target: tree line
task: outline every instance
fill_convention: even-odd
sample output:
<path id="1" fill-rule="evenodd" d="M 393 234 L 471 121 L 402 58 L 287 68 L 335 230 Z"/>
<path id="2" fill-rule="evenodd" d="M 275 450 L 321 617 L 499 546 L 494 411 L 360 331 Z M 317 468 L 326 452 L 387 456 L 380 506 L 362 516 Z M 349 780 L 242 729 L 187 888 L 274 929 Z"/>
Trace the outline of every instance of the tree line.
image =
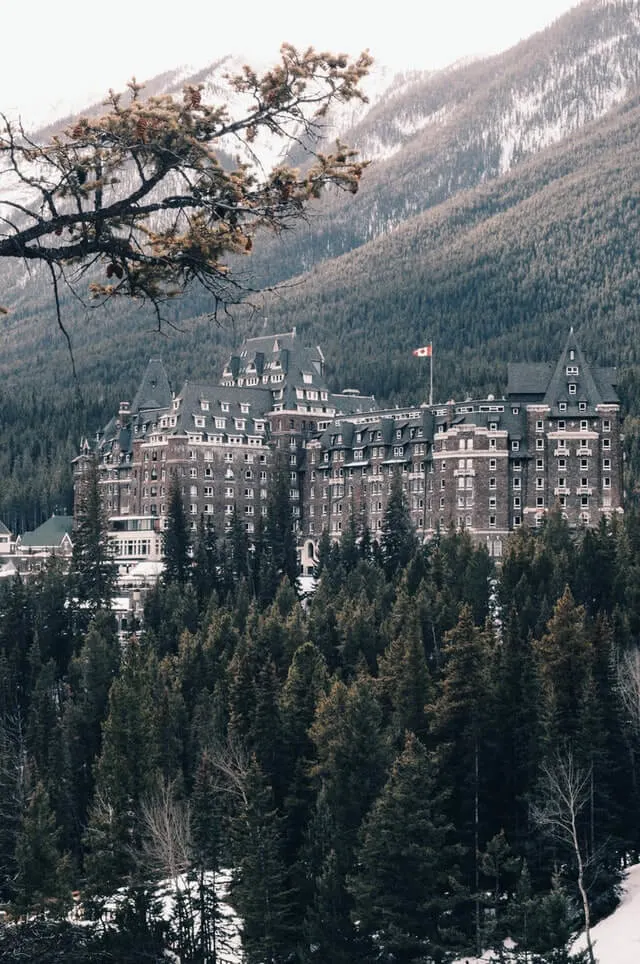
<path id="1" fill-rule="evenodd" d="M 227 533 L 217 533 L 202 521 L 192 543 L 178 499 L 172 499 L 165 576 L 146 601 L 144 629 L 121 644 L 107 606 L 113 587 L 99 519 L 87 488 L 82 531 L 68 576 L 53 566 L 32 582 L 4 584 L 0 590 L 0 742 L 2 899 L 20 926 L 0 934 L 3 959 L 55 960 L 54 948 L 64 946 L 65 960 L 160 960 L 168 948 L 185 961 L 227 961 L 234 952 L 230 906 L 239 921 L 243 959 L 249 964 L 326 961 L 442 962 L 492 946 L 508 961 L 565 962 L 573 934 L 615 908 L 623 869 L 638 854 L 638 691 L 633 684 L 639 637 L 640 519 L 635 513 L 576 534 L 553 514 L 540 532 L 520 531 L 511 538 L 500 568 L 464 532 L 444 531 L 426 545 L 417 544 L 399 484 L 390 499 L 379 543 L 355 516 L 338 545 L 323 536 L 319 547 L 316 592 L 302 601 L 296 589 L 288 487 L 273 485 L 267 517 L 251 545 L 236 518 Z M 63 919 L 76 889 L 85 915 L 102 924 L 78 929 Z M 567 784 L 575 810 L 565 810 Z"/>

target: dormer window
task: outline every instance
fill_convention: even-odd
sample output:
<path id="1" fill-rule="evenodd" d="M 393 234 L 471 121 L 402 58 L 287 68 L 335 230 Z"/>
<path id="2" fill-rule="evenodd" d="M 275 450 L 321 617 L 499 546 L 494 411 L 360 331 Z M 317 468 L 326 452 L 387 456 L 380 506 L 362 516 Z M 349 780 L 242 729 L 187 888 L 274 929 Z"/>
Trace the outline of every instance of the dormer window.
<path id="1" fill-rule="evenodd" d="M 249 413 L 249 407 L 250 409 L 249 403 L 244 403 L 244 402 L 240 404 L 241 411 L 244 415 Z"/>
<path id="2" fill-rule="evenodd" d="M 579 374 L 579 370 L 578 366 L 567 366 L 566 369 L 566 375 L 569 377 L 573 376 L 577 376 Z"/>
<path id="3" fill-rule="evenodd" d="M 205 412 L 209 411 L 209 401 L 207 400 L 201 399 L 200 403 L 201 411 Z"/>
<path id="4" fill-rule="evenodd" d="M 577 392 L 577 385 L 574 383 L 569 383 L 568 388 L 568 390 L 570 395 L 575 395 Z"/>
<path id="5" fill-rule="evenodd" d="M 230 403 L 222 401 L 224 402 L 221 402 L 221 411 L 224 412 L 229 412 L 229 404 Z"/>
<path id="6" fill-rule="evenodd" d="M 303 383 L 306 384 L 312 384 L 313 380 L 313 376 L 312 373 L 303 372 Z"/>
<path id="7" fill-rule="evenodd" d="M 558 408 L 560 412 L 566 412 L 567 410 L 567 403 L 563 401 L 562 401 L 558 403 Z"/>
<path id="8" fill-rule="evenodd" d="M 580 401 L 579 404 L 579 411 L 582 412 L 586 412 L 587 410 L 587 405 L 586 401 Z"/>
<path id="9" fill-rule="evenodd" d="M 205 426 L 205 420 L 204 416 L 195 416 L 194 419 L 196 428 L 204 428 Z"/>

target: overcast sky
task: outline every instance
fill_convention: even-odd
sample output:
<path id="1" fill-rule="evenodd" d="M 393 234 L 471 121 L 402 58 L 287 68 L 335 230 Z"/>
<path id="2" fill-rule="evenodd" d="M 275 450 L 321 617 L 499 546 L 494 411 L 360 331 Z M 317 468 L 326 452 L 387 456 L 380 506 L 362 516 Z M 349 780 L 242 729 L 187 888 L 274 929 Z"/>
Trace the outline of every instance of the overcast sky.
<path id="1" fill-rule="evenodd" d="M 110 86 L 120 90 L 131 76 L 143 79 L 185 63 L 199 68 L 227 53 L 238 53 L 247 58 L 273 58 L 282 41 L 355 54 L 368 47 L 378 62 L 397 68 L 438 68 L 464 57 L 499 52 L 543 27 L 576 4 L 576 0 L 366 0 L 235 0 L 164 4 L 147 0 L 111 0 L 97 5 L 77 0 L 58 0 L 54 3 L 6 0 L 2 4 L 0 43 L 0 111 L 20 112 L 27 124 L 76 109 L 104 95 Z"/>

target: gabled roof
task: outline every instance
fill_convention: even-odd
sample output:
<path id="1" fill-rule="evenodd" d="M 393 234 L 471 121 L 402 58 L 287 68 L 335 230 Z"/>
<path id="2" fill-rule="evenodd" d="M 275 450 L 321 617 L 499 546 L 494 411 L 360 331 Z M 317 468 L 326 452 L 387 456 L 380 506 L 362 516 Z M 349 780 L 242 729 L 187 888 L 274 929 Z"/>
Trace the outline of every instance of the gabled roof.
<path id="1" fill-rule="evenodd" d="M 18 539 L 21 547 L 32 548 L 59 548 L 65 540 L 70 541 L 73 524 L 73 516 L 55 515 L 33 531 L 22 534 Z"/>
<path id="2" fill-rule="evenodd" d="M 158 358 L 150 359 L 143 377 L 130 409 L 132 415 L 142 411 L 149 411 L 167 408 L 171 405 L 172 395 L 169 381 L 162 360 Z"/>
<path id="3" fill-rule="evenodd" d="M 0 520 L 0 535 L 11 535 L 11 533 L 7 526 L 2 522 Z"/>
<path id="4" fill-rule="evenodd" d="M 578 408 L 578 402 L 586 402 L 589 410 L 593 410 L 597 405 L 605 403 L 615 404 L 619 402 L 615 389 L 617 379 L 616 370 L 611 368 L 591 367 L 587 362 L 578 343 L 574 330 L 571 328 L 564 347 L 555 366 L 547 364 L 515 363 L 508 364 L 508 376 L 507 395 L 511 402 L 518 400 L 530 404 L 539 403 L 547 405 L 552 413 L 559 413 L 558 402 L 564 402 L 568 413 L 572 407 Z M 575 390 L 570 392 L 569 385 L 575 385 Z"/>

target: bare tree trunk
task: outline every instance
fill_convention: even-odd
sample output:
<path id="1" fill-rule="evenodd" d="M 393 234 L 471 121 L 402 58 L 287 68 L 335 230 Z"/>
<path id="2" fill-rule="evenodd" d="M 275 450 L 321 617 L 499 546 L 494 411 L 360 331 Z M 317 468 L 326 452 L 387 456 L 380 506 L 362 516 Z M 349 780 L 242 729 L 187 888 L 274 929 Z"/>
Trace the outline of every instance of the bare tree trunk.
<path id="1" fill-rule="evenodd" d="M 542 765 L 542 779 L 541 783 L 542 797 L 541 803 L 532 810 L 533 820 L 553 838 L 571 848 L 575 856 L 577 867 L 577 884 L 582 903 L 588 957 L 590 964 L 597 964 L 594 954 L 590 931 L 590 909 L 587 891 L 584 882 L 584 862 L 577 827 L 577 818 L 589 800 L 592 776 L 592 767 L 586 770 L 577 766 L 571 750 L 558 754 L 555 759 Z"/>

